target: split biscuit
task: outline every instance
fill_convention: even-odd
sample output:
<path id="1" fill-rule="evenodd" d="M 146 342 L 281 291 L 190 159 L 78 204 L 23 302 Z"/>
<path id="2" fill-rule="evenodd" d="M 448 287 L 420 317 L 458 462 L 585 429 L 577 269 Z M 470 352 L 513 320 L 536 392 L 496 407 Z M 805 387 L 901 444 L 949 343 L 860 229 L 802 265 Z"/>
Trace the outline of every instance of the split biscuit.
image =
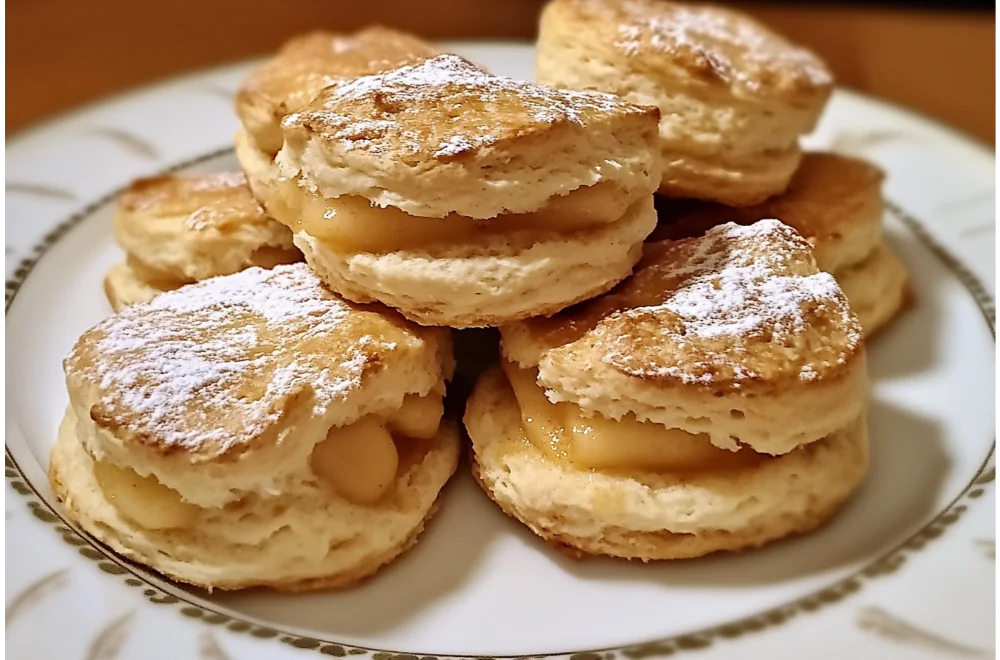
<path id="1" fill-rule="evenodd" d="M 773 219 L 744 227 L 732 223 L 716 227 L 700 238 L 650 244 L 634 275 L 609 293 L 545 319 L 532 319 L 501 327 L 503 364 L 480 379 L 467 407 L 464 422 L 473 442 L 474 472 L 491 498 L 543 537 L 584 552 L 648 560 L 686 557 L 756 545 L 819 525 L 842 503 L 860 480 L 867 466 L 866 400 L 867 380 L 860 326 L 833 277 L 818 270 L 807 243 L 790 228 Z"/>
<path id="2" fill-rule="evenodd" d="M 799 137 L 813 129 L 833 89 L 832 76 L 822 61 L 809 51 L 790 42 L 743 13 L 719 6 L 650 0 L 552 0 L 542 12 L 536 51 L 536 78 L 542 83 L 573 89 L 594 89 L 618 94 L 637 103 L 655 105 L 660 108 L 660 158 L 663 169 L 659 192 L 667 197 L 703 199 L 740 207 L 755 204 L 784 190 L 800 161 Z"/>
<path id="3" fill-rule="evenodd" d="M 786 191 L 755 206 L 737 209 L 716 204 L 686 200 L 667 200 L 659 202 L 659 225 L 650 238 L 654 240 L 684 238 L 702 235 L 711 227 L 727 222 L 750 224 L 764 218 L 778 218 L 801 234 L 812 245 L 818 268 L 833 274 L 847 296 L 867 335 L 881 328 L 904 308 L 910 297 L 909 278 L 901 262 L 883 242 L 883 224 L 885 209 L 882 188 L 884 174 L 880 168 L 859 158 L 824 152 L 807 152 Z"/>
<path id="4" fill-rule="evenodd" d="M 628 275 L 641 253 L 641 241 L 656 225 L 652 196 L 659 177 L 655 164 L 657 112 L 602 93 L 562 91 L 488 74 L 458 56 L 442 55 L 417 64 L 324 89 L 309 105 L 284 119 L 285 144 L 272 165 L 257 157 L 246 170 L 273 216 L 291 227 L 308 262 L 332 289 L 352 300 L 384 302 L 420 324 L 465 327 L 494 325 L 555 311 L 603 292 Z"/>
<path id="5" fill-rule="evenodd" d="M 160 291 L 175 289 L 185 284 L 235 272 L 251 266 L 273 267 L 278 264 L 300 261 L 302 256 L 292 243 L 292 236 L 288 228 L 268 216 L 252 196 L 243 173 L 217 173 L 205 175 L 162 177 L 136 180 L 119 198 L 114 223 L 114 236 L 127 255 L 127 261 L 111 270 L 105 280 L 105 290 L 114 308 L 147 299 Z"/>
<path id="6" fill-rule="evenodd" d="M 75 523 L 119 553 L 176 580 L 208 588 L 235 589 L 260 585 L 292 590 L 344 586 L 373 573 L 412 544 L 435 507 L 440 490 L 456 468 L 460 444 L 455 423 L 442 419 L 445 384 L 454 369 L 448 333 L 439 329 L 419 328 L 380 306 L 355 306 L 330 293 L 303 263 L 267 269 L 255 268 L 184 287 L 125 309 L 82 334 L 64 364 L 71 403 L 50 460 L 50 481 Z"/>

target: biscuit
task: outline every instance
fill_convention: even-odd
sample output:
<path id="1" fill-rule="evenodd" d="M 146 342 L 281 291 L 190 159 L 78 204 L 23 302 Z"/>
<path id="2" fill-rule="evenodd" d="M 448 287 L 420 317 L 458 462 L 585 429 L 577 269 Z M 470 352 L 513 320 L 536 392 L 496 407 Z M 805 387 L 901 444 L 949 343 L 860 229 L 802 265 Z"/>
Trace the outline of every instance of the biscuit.
<path id="1" fill-rule="evenodd" d="M 480 378 L 466 409 L 465 425 L 473 444 L 473 471 L 491 498 L 542 537 L 578 552 L 648 560 L 687 557 L 754 546 L 820 525 L 844 501 L 863 476 L 867 465 L 865 358 L 860 326 L 833 277 L 817 269 L 808 244 L 789 227 L 773 219 L 746 226 L 728 224 L 712 228 L 703 237 L 649 244 L 633 275 L 609 293 L 544 319 L 532 319 L 501 327 L 502 371 L 495 368 Z"/>
<path id="2" fill-rule="evenodd" d="M 660 110 L 660 159 L 663 166 L 659 192 L 669 197 L 702 199 L 734 206 L 750 206 L 783 191 L 800 162 L 799 136 L 812 130 L 834 87 L 830 72 L 814 54 L 787 41 L 745 14 L 716 6 L 649 0 L 552 0 L 542 12 L 536 51 L 536 78 L 543 83 L 574 89 L 594 89 L 614 93 L 637 103 L 657 106 Z"/>
<path id="3" fill-rule="evenodd" d="M 291 232 L 266 214 L 253 197 L 243 173 L 217 173 L 197 176 L 170 176 L 137 180 L 119 197 L 114 224 L 115 239 L 129 256 L 131 262 L 140 266 L 145 279 L 155 278 L 180 284 L 233 273 L 253 265 L 267 267 L 301 260 L 301 256 L 293 246 Z"/>
<path id="4" fill-rule="evenodd" d="M 356 301 L 374 300 L 391 305 L 416 322 L 464 327 L 505 322 L 554 311 L 609 288 L 628 274 L 641 253 L 641 241 L 656 224 L 651 199 L 659 178 L 655 167 L 657 109 L 637 106 L 607 94 L 562 91 L 491 75 L 458 56 L 442 55 L 417 64 L 324 89 L 308 106 L 284 119 L 285 143 L 271 167 L 261 153 L 239 140 L 253 188 L 275 218 L 291 226 L 312 267 L 338 293 Z M 540 276 L 557 278 L 541 291 Z"/>
<path id="5" fill-rule="evenodd" d="M 667 200 L 661 204 L 659 225 L 650 240 L 677 239 L 702 235 L 711 227 L 728 222 L 751 224 L 761 219 L 776 218 L 793 228 L 811 244 L 819 269 L 832 273 L 863 261 L 881 243 L 884 212 L 882 189 L 884 174 L 880 168 L 861 159 L 827 152 L 806 152 L 787 189 L 783 193 L 751 207 L 735 208 L 709 203 Z"/>
<path id="6" fill-rule="evenodd" d="M 208 588 L 234 589 L 262 585 L 294 590 L 346 585 L 371 573 L 411 545 L 433 510 L 440 490 L 456 468 L 459 446 L 455 424 L 442 419 L 445 382 L 454 371 L 449 336 L 444 330 L 419 328 L 383 308 L 352 305 L 328 291 L 303 263 L 269 269 L 254 268 L 183 287 L 130 307 L 83 333 L 64 363 L 71 404 L 49 467 L 53 488 L 77 524 L 113 549 L 172 578 Z"/>
<path id="7" fill-rule="evenodd" d="M 309 33 L 289 40 L 274 58 L 252 72 L 242 84 L 236 95 L 236 113 L 254 145 L 270 158 L 281 148 L 283 139 L 279 122 L 284 116 L 299 109 L 311 100 L 322 89 L 341 81 L 413 63 L 438 54 L 440 50 L 412 35 L 381 26 L 372 26 L 353 34 L 338 34 L 326 32 Z"/>
<path id="8" fill-rule="evenodd" d="M 886 244 L 880 243 L 864 260 L 833 273 L 846 296 L 864 331 L 865 337 L 869 338 L 881 330 L 914 300 L 907 271 L 898 258 Z"/>
<path id="9" fill-rule="evenodd" d="M 810 531 L 830 518 L 861 481 L 868 467 L 868 438 L 864 416 L 819 441 L 756 464 L 726 470 L 677 474 L 604 472 L 549 460 L 534 446 L 522 438 L 517 403 L 501 372 L 496 368 L 479 382 L 468 404 L 465 419 L 475 457 L 471 470 L 487 494 L 509 515 L 527 525 L 534 533 L 574 555 L 603 555 L 648 561 L 699 557 L 716 551 L 733 551 L 757 546 L 792 534 Z"/>

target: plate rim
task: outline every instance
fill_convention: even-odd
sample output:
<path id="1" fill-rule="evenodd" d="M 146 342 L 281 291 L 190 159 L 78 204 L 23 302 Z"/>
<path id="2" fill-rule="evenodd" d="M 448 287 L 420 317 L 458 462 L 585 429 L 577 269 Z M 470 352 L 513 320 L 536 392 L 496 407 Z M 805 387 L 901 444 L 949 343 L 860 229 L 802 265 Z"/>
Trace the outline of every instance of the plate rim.
<path id="1" fill-rule="evenodd" d="M 915 532 L 884 553 L 849 574 L 790 601 L 744 617 L 687 632 L 638 643 L 593 649 L 532 654 L 532 658 L 571 657 L 575 660 L 614 660 L 620 655 L 631 658 L 701 649 L 719 641 L 774 628 L 799 615 L 828 606 L 854 593 L 872 579 L 895 572 L 912 554 L 943 534 L 995 480 L 996 438 L 978 468 L 959 493 Z M 5 440 L 5 478 L 14 490 L 27 501 L 26 505 L 36 518 L 53 526 L 64 542 L 77 547 L 78 552 L 106 573 L 120 578 L 130 587 L 139 588 L 150 603 L 175 605 L 182 615 L 261 639 L 275 638 L 295 648 L 317 651 L 327 655 L 372 655 L 373 660 L 411 660 L 428 654 L 383 649 L 304 635 L 227 612 L 185 597 L 192 597 L 175 584 L 124 559 L 80 529 L 66 518 L 59 505 L 52 503 L 32 484 Z M 976 275 L 934 237 L 917 218 L 896 203 L 886 199 L 886 211 L 895 217 L 953 274 L 972 299 L 996 343 L 995 301 Z M 43 256 L 71 230 L 114 201 L 126 186 L 122 186 L 81 207 L 46 233 L 20 261 L 5 285 L 5 318 L 19 291 Z M 155 176 L 169 175 L 234 153 L 231 146 L 179 161 L 158 171 Z M 437 653 L 436 658 L 524 658 L 526 654 L 485 656 Z"/>

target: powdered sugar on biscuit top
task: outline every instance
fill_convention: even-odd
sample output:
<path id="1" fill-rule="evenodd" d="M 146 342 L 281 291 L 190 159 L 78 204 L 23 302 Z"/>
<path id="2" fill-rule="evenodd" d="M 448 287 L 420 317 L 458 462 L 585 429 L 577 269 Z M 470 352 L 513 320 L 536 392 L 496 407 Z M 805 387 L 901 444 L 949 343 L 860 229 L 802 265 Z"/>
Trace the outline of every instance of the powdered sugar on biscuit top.
<path id="1" fill-rule="evenodd" d="M 66 361 L 67 374 L 91 381 L 100 391 L 99 407 L 128 434 L 165 446 L 197 450 L 212 444 L 215 451 L 224 453 L 236 443 L 249 441 L 282 419 L 284 399 L 296 393 L 311 398 L 316 415 L 359 385 L 362 374 L 375 353 L 395 349 L 394 343 L 370 335 L 353 332 L 342 338 L 351 316 L 362 314 L 328 292 L 305 265 L 298 264 L 266 270 L 255 267 L 234 275 L 214 278 L 161 295 L 150 302 L 130 307 L 87 331 Z"/>
<path id="2" fill-rule="evenodd" d="M 756 92 L 775 83 L 779 74 L 800 84 L 820 87 L 832 85 L 832 77 L 821 61 L 807 49 L 796 46 L 749 17 L 721 7 L 692 5 L 656 0 L 581 0 L 593 11 L 616 10 L 614 15 L 619 23 L 615 46 L 626 55 L 639 56 L 648 51 L 677 54 L 679 64 L 683 62 Z"/>
<path id="3" fill-rule="evenodd" d="M 805 276 L 781 274 L 780 267 L 788 255 L 779 250 L 782 244 L 768 240 L 776 234 L 784 233 L 788 228 L 777 220 L 765 220 L 749 226 L 725 224 L 716 232 L 733 244 L 748 243 L 751 249 L 712 250 L 712 241 L 701 243 L 688 263 L 672 264 L 678 274 L 691 274 L 690 279 L 663 303 L 663 307 L 675 313 L 685 321 L 685 334 L 703 338 L 714 338 L 724 336 L 743 336 L 766 329 L 773 333 L 800 332 L 807 324 L 804 308 L 834 299 L 842 293 L 833 277 L 826 272 Z"/>
<path id="4" fill-rule="evenodd" d="M 391 150 L 414 154 L 424 152 L 433 158 L 450 158 L 475 149 L 497 143 L 508 124 L 522 127 L 567 122 L 583 125 L 591 113 L 648 112 L 611 94 L 553 89 L 536 83 L 492 75 L 459 56 L 444 54 L 411 66 L 405 66 L 383 73 L 361 77 L 327 89 L 301 111 L 287 116 L 283 123 L 286 129 L 303 126 L 340 142 L 343 149 L 365 149 L 375 153 Z"/>
<path id="5" fill-rule="evenodd" d="M 781 359 L 802 350 L 797 341 L 820 322 L 831 326 L 831 333 L 843 334 L 843 350 L 850 353 L 861 341 L 860 328 L 833 276 L 816 271 L 806 243 L 792 229 L 776 220 L 763 220 L 745 227 L 731 223 L 712 228 L 703 238 L 686 240 L 667 250 L 667 256 L 644 267 L 632 282 L 644 282 L 644 287 L 664 287 L 653 304 L 638 304 L 611 315 L 616 327 L 636 328 L 657 338 L 640 342 L 630 333 L 607 338 L 612 347 L 603 360 L 638 375 L 676 378 L 686 383 L 712 383 L 718 373 L 724 373 L 727 380 L 737 381 L 762 377 L 749 358 L 750 352 L 772 351 Z M 798 372 L 800 380 L 816 380 L 819 366 L 806 357 Z M 663 354 L 636 349 L 637 344 L 663 341 Z M 694 360 L 670 362 L 668 349 Z M 621 296 L 628 298 L 630 282 L 621 288 Z M 608 334 L 608 328 L 594 330 Z"/>

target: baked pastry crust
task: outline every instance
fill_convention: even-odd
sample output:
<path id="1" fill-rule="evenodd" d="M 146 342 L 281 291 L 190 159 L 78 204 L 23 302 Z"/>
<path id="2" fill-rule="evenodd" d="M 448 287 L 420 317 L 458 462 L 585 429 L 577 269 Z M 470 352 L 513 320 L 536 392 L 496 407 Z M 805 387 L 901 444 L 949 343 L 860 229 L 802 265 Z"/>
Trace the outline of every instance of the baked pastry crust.
<path id="1" fill-rule="evenodd" d="M 329 292 L 303 263 L 268 270 L 256 268 L 194 284 L 130 307 L 85 331 L 63 363 L 70 400 L 79 417 L 94 423 L 93 437 L 83 438 L 94 456 L 110 455 L 117 464 L 151 475 L 199 506 L 219 506 L 280 479 L 283 469 L 296 469 L 329 428 L 351 424 L 367 414 L 398 408 L 406 394 L 423 395 L 434 389 L 442 390 L 453 369 L 448 333 L 440 329 L 418 328 L 384 308 L 356 306 Z M 195 488 L 184 490 L 194 465 L 226 466 L 227 481 L 202 480 Z"/>
<path id="2" fill-rule="evenodd" d="M 883 222 L 885 211 L 882 193 L 883 171 L 875 165 L 857 158 L 825 152 L 809 152 L 804 155 L 802 164 L 784 193 L 752 207 L 732 208 L 716 204 L 687 200 L 658 200 L 659 222 L 649 240 L 678 239 L 700 236 L 712 227 L 729 221 L 747 225 L 764 218 L 778 218 L 801 234 L 811 244 L 818 267 L 832 274 L 845 293 L 867 336 L 881 329 L 912 301 L 912 293 L 906 268 L 883 242 Z"/>
<path id="3" fill-rule="evenodd" d="M 237 135 L 237 153 L 256 194 L 275 217 L 296 230 L 295 242 L 327 285 L 351 300 L 389 304 L 417 323 L 465 327 L 492 325 L 552 312 L 605 291 L 628 275 L 641 254 L 641 243 L 656 223 L 651 198 L 659 178 L 655 166 L 657 109 L 630 104 L 609 94 L 563 91 L 489 74 L 456 55 L 441 55 L 425 61 L 327 88 L 303 109 L 284 118 L 285 144 L 273 162 L 243 135 Z M 362 244 L 344 243 L 343 234 L 365 236 Z M 364 229 L 386 221 L 383 245 L 379 229 Z"/>
<path id="4" fill-rule="evenodd" d="M 588 28 L 576 38 L 583 42 L 593 37 L 592 45 L 609 48 L 641 70 L 670 72 L 688 84 L 717 86 L 734 94 L 783 100 L 796 106 L 823 101 L 829 95 L 832 79 L 824 63 L 809 50 L 796 45 L 746 14 L 717 5 L 656 0 L 555 0 L 547 5 L 541 21 L 566 29 Z"/>
<path id="5" fill-rule="evenodd" d="M 413 35 L 382 26 L 371 26 L 353 34 L 341 34 L 319 31 L 295 37 L 284 44 L 276 56 L 250 74 L 242 84 L 236 95 L 236 112 L 255 145 L 271 157 L 280 149 L 283 141 L 279 122 L 284 116 L 303 107 L 322 89 L 342 81 L 416 62 L 440 53 L 439 49 Z"/>
<path id="6" fill-rule="evenodd" d="M 301 231 L 294 240 L 318 275 L 344 297 L 357 302 L 380 301 L 402 311 L 406 317 L 422 325 L 435 325 L 459 328 L 493 326 L 538 316 L 546 316 L 607 291 L 629 275 L 642 254 L 642 241 L 657 221 L 651 198 L 638 202 L 616 222 L 570 233 L 524 232 L 484 239 L 477 244 L 447 245 L 418 250 L 403 250 L 383 254 L 339 252 Z"/>
<path id="7" fill-rule="evenodd" d="M 130 305 L 151 300 L 158 295 L 166 291 L 174 290 L 180 286 L 173 280 L 145 280 L 125 261 L 112 267 L 104 277 L 103 288 L 106 296 L 113 310 L 117 312 Z"/>
<path id="8" fill-rule="evenodd" d="M 605 555 L 646 561 L 695 557 L 718 551 L 748 548 L 819 526 L 837 510 L 861 481 L 869 463 L 866 418 L 867 381 L 861 327 L 832 275 L 819 272 L 807 242 L 791 228 L 773 219 L 743 226 L 732 223 L 713 227 L 703 237 L 650 243 L 633 276 L 608 293 L 545 319 L 531 319 L 501 327 L 503 355 L 514 364 L 506 376 L 496 366 L 481 376 L 467 405 L 464 421 L 473 445 L 472 472 L 492 500 L 543 538 L 576 555 Z M 554 406 L 550 411 L 538 392 L 536 402 L 522 389 L 537 386 Z M 517 373 L 517 368 L 534 371 L 533 383 Z M 654 442 L 679 444 L 654 448 Z"/>
<path id="9" fill-rule="evenodd" d="M 834 276 L 843 290 L 864 331 L 865 337 L 869 339 L 882 330 L 902 312 L 914 303 L 914 295 L 906 268 L 892 250 L 884 243 L 880 243 L 864 260 L 834 272 Z"/>
<path id="10" fill-rule="evenodd" d="M 455 423 L 445 423 L 423 455 L 398 476 L 393 495 L 374 506 L 357 506 L 331 497 L 313 484 L 299 484 L 278 503 L 255 514 L 239 511 L 229 514 L 222 508 L 207 514 L 203 527 L 192 530 L 148 530 L 123 516 L 103 492 L 94 473 L 94 460 L 77 436 L 78 421 L 71 407 L 60 426 L 59 438 L 51 454 L 49 472 L 51 488 L 75 522 L 88 533 L 129 559 L 146 565 L 171 579 L 207 589 L 231 590 L 262 586 L 293 592 L 349 587 L 367 578 L 414 545 L 438 506 L 439 490 L 456 470 L 460 443 Z M 292 531 L 270 534 L 266 531 L 283 526 Z M 318 540 L 325 539 L 330 549 L 324 554 Z M 310 547 L 313 556 L 304 556 L 301 547 Z M 253 545 L 240 541 L 247 536 L 253 537 Z M 312 502 L 300 510 L 303 498 Z"/>
<path id="11" fill-rule="evenodd" d="M 153 287 L 171 281 L 175 286 L 235 272 L 254 265 L 267 267 L 301 260 L 301 255 L 294 247 L 290 230 L 267 215 L 251 194 L 243 173 L 224 173 L 195 176 L 169 176 L 137 180 L 119 197 L 114 224 L 115 239 L 128 254 L 136 276 Z"/>

